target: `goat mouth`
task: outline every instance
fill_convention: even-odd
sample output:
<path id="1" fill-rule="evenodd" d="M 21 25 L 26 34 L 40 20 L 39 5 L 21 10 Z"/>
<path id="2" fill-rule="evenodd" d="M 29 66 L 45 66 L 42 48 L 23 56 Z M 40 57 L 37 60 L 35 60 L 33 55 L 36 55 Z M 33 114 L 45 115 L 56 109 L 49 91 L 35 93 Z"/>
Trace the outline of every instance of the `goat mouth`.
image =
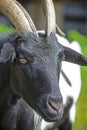
<path id="1" fill-rule="evenodd" d="M 39 107 L 38 109 L 38 113 L 45 121 L 50 122 L 54 122 L 61 119 L 63 115 L 63 110 L 65 109 L 61 108 L 59 112 L 58 112 L 54 109 L 50 107 L 51 108 L 45 108 L 47 109 L 43 108 L 43 109 Z"/>
<path id="2" fill-rule="evenodd" d="M 39 113 L 44 120 L 48 122 L 54 122 L 61 119 L 63 114 L 64 113 L 60 114 L 55 114 L 54 116 L 54 113 L 45 113 L 39 110 Z"/>

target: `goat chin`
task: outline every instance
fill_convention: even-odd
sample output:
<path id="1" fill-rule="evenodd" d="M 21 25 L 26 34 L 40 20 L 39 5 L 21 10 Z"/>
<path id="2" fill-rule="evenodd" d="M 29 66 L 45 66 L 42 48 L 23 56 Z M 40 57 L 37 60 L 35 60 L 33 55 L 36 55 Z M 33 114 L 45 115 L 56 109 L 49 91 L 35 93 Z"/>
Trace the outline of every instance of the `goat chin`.
<path id="1" fill-rule="evenodd" d="M 61 73 L 60 76 L 60 80 L 59 84 L 60 86 L 60 90 L 62 94 L 63 98 L 63 102 L 65 106 L 66 104 L 66 102 L 68 97 L 72 97 L 73 99 L 73 104 L 69 112 L 69 117 L 71 122 L 73 123 L 75 121 L 76 109 L 76 103 L 78 99 L 80 93 L 81 87 L 81 81 L 80 66 L 78 65 L 66 62 L 63 62 L 62 65 L 62 69 L 66 75 L 69 79 L 72 85 L 71 87 L 69 86 L 62 75 Z M 81 53 L 81 50 L 78 42 L 76 41 L 74 41 L 70 43 L 66 38 L 62 37 L 57 34 L 56 34 L 58 41 L 58 42 L 64 46 L 66 46 L 76 51 Z M 54 122 L 52 123 L 47 122 L 42 119 L 41 124 L 41 130 L 47 130 L 48 128 L 52 128 L 54 124 Z M 38 31 L 38 33 L 44 34 L 44 31 Z"/>

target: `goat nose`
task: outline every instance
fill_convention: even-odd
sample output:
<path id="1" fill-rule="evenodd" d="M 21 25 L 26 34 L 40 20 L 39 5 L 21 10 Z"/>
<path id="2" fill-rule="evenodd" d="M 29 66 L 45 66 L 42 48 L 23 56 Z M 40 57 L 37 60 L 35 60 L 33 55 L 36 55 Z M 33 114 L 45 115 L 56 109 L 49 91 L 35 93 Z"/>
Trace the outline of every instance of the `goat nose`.
<path id="1" fill-rule="evenodd" d="M 53 109 L 55 112 L 60 113 L 63 111 L 63 103 L 62 99 L 57 100 L 51 99 L 50 100 L 49 98 L 48 103 L 52 110 Z"/>
<path id="2" fill-rule="evenodd" d="M 54 110 L 58 112 L 61 110 L 62 104 L 63 103 L 57 103 L 53 101 L 49 100 L 49 102 L 48 102 L 50 107 Z"/>

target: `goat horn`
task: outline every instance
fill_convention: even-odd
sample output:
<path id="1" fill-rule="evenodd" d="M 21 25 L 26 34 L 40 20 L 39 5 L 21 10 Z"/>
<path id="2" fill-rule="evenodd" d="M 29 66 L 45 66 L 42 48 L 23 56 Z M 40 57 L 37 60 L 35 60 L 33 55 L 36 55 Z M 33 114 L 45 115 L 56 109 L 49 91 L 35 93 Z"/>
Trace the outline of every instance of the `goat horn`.
<path id="1" fill-rule="evenodd" d="M 50 35 L 51 32 L 56 32 L 56 22 L 55 11 L 54 7 L 53 2 L 52 0 L 42 0 L 42 4 L 43 10 L 45 14 L 46 18 L 46 33 L 45 31 L 46 35 Z"/>
<path id="2" fill-rule="evenodd" d="M 22 11 L 16 3 L 12 0 L 0 0 L 0 12 L 9 18 L 15 27 L 18 32 L 20 36 L 24 36 L 25 35 L 29 32 L 33 32 L 32 31 L 31 27 L 26 17 Z"/>
<path id="3" fill-rule="evenodd" d="M 18 1 L 14 0 L 14 1 L 19 7 L 23 12 L 25 15 L 28 21 L 33 32 L 38 36 L 37 30 L 29 14 L 28 13 Z"/>
<path id="4" fill-rule="evenodd" d="M 59 35 L 63 37 L 65 37 L 65 33 L 61 30 L 57 24 L 56 23 L 56 28 L 58 32 Z"/>

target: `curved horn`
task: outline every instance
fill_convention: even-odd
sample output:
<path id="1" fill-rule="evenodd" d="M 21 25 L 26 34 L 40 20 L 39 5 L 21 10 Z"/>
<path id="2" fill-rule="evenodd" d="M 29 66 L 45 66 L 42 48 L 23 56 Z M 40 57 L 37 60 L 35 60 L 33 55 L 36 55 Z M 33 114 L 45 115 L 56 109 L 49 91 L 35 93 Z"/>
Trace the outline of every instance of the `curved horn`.
<path id="1" fill-rule="evenodd" d="M 46 34 L 49 35 L 50 35 L 51 32 L 56 32 L 56 22 L 55 11 L 54 7 L 53 2 L 52 0 L 42 0 L 42 4 L 43 8 L 46 18 Z"/>
<path id="2" fill-rule="evenodd" d="M 14 1 L 19 7 L 23 12 L 25 15 L 28 21 L 33 32 L 38 36 L 37 30 L 29 14 L 28 13 L 18 1 L 14 0 Z"/>
<path id="3" fill-rule="evenodd" d="M 59 35 L 63 37 L 65 37 L 65 33 L 59 28 L 57 24 L 56 23 L 56 28 L 58 32 Z"/>
<path id="4" fill-rule="evenodd" d="M 59 35 L 64 37 L 65 35 L 61 30 L 56 24 L 56 19 L 55 12 L 54 5 L 52 0 L 42 0 L 42 4 L 44 12 L 46 16 L 46 34 L 48 35 L 52 32 L 56 32 L 56 28 L 57 28 Z"/>
<path id="5" fill-rule="evenodd" d="M 32 30 L 28 21 L 26 17 L 22 11 L 16 3 L 15 4 L 13 0 L 0 0 L 0 12 L 10 19 L 13 24 L 18 32 L 20 36 L 24 36 L 25 35 L 29 32 L 32 32 Z"/>

